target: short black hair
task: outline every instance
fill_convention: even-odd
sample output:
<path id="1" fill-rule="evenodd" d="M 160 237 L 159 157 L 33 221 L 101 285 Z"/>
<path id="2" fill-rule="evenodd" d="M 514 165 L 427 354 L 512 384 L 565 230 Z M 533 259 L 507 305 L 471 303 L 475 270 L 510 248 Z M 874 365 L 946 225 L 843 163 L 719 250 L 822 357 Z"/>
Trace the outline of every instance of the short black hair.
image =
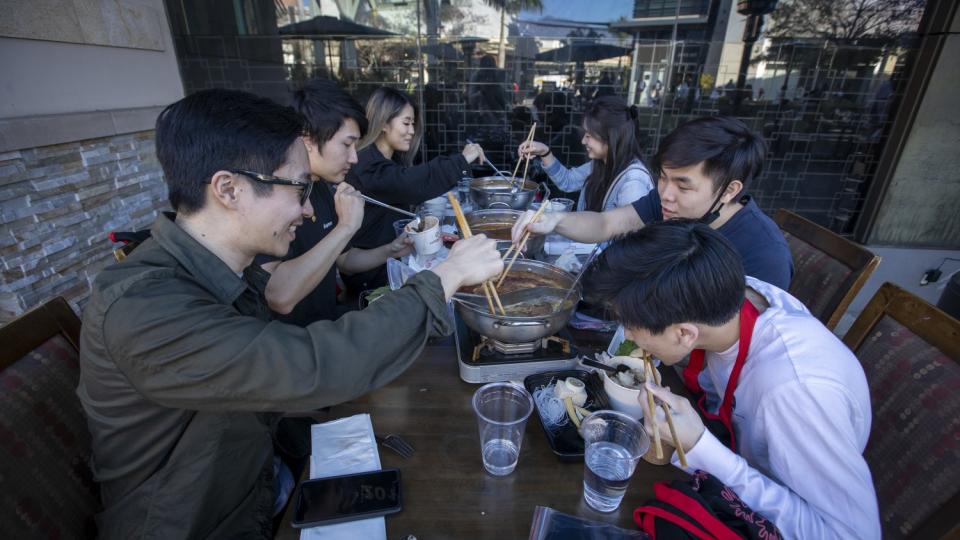
<path id="1" fill-rule="evenodd" d="M 740 120 L 730 117 L 701 117 L 682 124 L 665 137 L 652 161 L 653 170 L 662 177 L 664 168 L 688 167 L 703 162 L 704 173 L 712 178 L 715 193 L 725 188 L 732 180 L 741 180 L 744 192 L 761 173 L 766 146 L 761 136 L 753 132 Z"/>
<path id="2" fill-rule="evenodd" d="M 353 119 L 358 125 L 362 136 L 367 130 L 367 120 L 363 108 L 345 91 L 334 81 L 324 78 L 314 78 L 292 93 L 293 108 L 303 116 L 305 125 L 305 133 L 321 148 L 341 127 L 347 119 Z"/>
<path id="3" fill-rule="evenodd" d="M 661 334 L 669 325 L 687 322 L 716 326 L 731 320 L 737 313 L 745 297 L 745 276 L 740 256 L 727 239 L 707 225 L 692 220 L 677 219 L 654 223 L 619 239 L 608 246 L 590 270 L 587 282 L 591 284 L 591 294 L 612 307 L 626 327 L 644 329 L 654 334 Z"/>
<path id="4" fill-rule="evenodd" d="M 270 174 L 285 163 L 288 151 L 302 133 L 303 125 L 300 116 L 290 108 L 247 92 L 222 89 L 210 89 L 194 93 L 166 107 L 157 118 L 155 135 L 156 153 L 162 167 L 167 185 L 170 204 L 178 213 L 189 214 L 201 210 L 205 204 L 206 186 L 217 171 L 231 169 L 244 169 Z M 270 192 L 272 186 L 247 179 L 256 194 L 261 196 Z"/>

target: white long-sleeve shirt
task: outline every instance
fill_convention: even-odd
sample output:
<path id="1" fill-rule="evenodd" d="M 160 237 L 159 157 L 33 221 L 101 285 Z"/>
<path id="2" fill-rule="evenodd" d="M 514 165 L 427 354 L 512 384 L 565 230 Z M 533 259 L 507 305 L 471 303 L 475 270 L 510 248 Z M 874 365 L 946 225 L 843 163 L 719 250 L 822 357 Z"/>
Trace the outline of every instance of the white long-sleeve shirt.
<path id="1" fill-rule="evenodd" d="M 735 491 L 747 505 L 775 523 L 786 538 L 857 538 L 872 539 L 881 537 L 878 509 L 871 475 L 862 453 L 869 436 L 871 421 L 870 399 L 866 378 L 857 358 L 796 299 L 773 285 L 748 277 L 747 285 L 765 297 L 769 305 L 756 322 L 747 359 L 736 390 L 733 424 L 739 448 L 738 456 L 707 430 L 687 455 L 689 470 L 706 470 Z M 712 412 L 719 406 L 737 355 L 739 342 L 725 352 L 706 354 L 705 370 L 698 376 Z M 673 464 L 679 466 L 674 453 Z"/>
<path id="2" fill-rule="evenodd" d="M 628 205 L 634 201 L 648 194 L 654 186 L 649 172 L 640 160 L 634 160 L 611 187 L 606 197 L 606 202 L 601 210 L 605 211 Z M 576 168 L 568 168 L 561 164 L 557 159 L 552 164 L 544 169 L 553 182 L 561 189 L 568 192 L 582 190 L 586 180 L 592 171 L 593 164 L 592 160 Z M 576 208 L 579 212 L 585 209 L 585 194 L 581 191 Z"/>

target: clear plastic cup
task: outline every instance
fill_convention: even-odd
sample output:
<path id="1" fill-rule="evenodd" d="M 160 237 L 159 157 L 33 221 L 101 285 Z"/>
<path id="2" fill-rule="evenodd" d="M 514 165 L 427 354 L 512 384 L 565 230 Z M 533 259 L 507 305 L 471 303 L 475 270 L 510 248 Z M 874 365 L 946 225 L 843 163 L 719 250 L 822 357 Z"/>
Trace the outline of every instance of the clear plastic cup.
<path id="1" fill-rule="evenodd" d="M 464 213 L 472 211 L 474 207 L 473 199 L 470 190 L 470 184 L 474 178 L 466 177 L 458 181 L 457 186 L 457 194 L 458 200 Z"/>
<path id="2" fill-rule="evenodd" d="M 393 229 L 394 227 L 396 237 L 400 237 L 405 231 L 406 226 L 413 220 L 411 219 L 402 219 L 393 222 Z"/>
<path id="3" fill-rule="evenodd" d="M 650 442 L 640 422 L 620 412 L 604 410 L 595 412 L 583 420 L 580 429 L 585 445 L 584 486 L 584 499 L 589 506 L 601 512 L 613 512 L 619 507 L 637 463 L 650 446 Z"/>
<path id="4" fill-rule="evenodd" d="M 572 210 L 574 205 L 574 201 L 570 199 L 560 198 L 548 200 L 549 205 L 545 211 L 546 212 L 568 212 Z M 543 203 L 541 202 L 532 202 L 527 208 L 535 211 L 540 208 Z"/>
<path id="5" fill-rule="evenodd" d="M 508 382 L 485 384 L 474 393 L 472 401 L 478 424 L 483 464 L 487 472 L 496 476 L 504 476 L 510 474 L 516 467 L 520 453 L 526 422 L 534 408 L 532 396 L 520 385 Z"/>
<path id="6" fill-rule="evenodd" d="M 575 202 L 573 200 L 565 198 L 556 198 L 550 199 L 551 205 L 549 211 L 554 212 L 569 212 L 573 210 Z"/>

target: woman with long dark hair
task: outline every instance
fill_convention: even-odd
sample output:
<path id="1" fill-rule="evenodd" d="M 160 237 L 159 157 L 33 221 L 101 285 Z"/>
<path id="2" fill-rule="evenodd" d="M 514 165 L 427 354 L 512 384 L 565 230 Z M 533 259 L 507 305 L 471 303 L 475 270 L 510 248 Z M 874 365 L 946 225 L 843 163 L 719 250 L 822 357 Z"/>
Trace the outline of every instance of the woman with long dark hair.
<path id="1" fill-rule="evenodd" d="M 470 162 L 483 159 L 483 151 L 478 144 L 467 144 L 460 153 L 447 156 L 438 156 L 428 162 L 412 165 L 422 140 L 422 127 L 418 121 L 417 108 L 409 95 L 393 88 L 381 87 L 374 91 L 367 102 L 366 111 L 368 130 L 358 143 L 357 162 L 347 173 L 346 181 L 364 194 L 395 206 L 412 206 L 444 194 L 454 188 L 462 177 L 470 175 Z M 362 226 L 351 242 L 357 247 L 368 248 L 382 245 L 393 240 L 396 235 L 392 223 L 406 216 L 378 206 L 366 204 Z M 361 274 L 344 278 L 347 285 L 357 291 L 381 286 L 386 283 L 386 274 L 382 267 L 373 273 Z"/>
<path id="2" fill-rule="evenodd" d="M 414 205 L 443 194 L 455 187 L 464 172 L 470 170 L 469 163 L 483 158 L 483 151 L 478 144 L 466 144 L 461 153 L 448 156 L 439 156 L 425 163 L 412 165 L 422 140 L 422 129 L 418 121 L 417 109 L 412 98 L 404 92 L 388 87 L 381 87 L 374 91 L 367 103 L 366 110 L 368 129 L 358 144 L 358 162 L 347 175 L 347 182 L 365 194 L 392 204 Z"/>
<path id="3" fill-rule="evenodd" d="M 649 193 L 655 187 L 650 174 L 643 162 L 636 106 L 628 106 L 622 98 L 614 96 L 604 96 L 594 100 L 587 109 L 583 124 L 584 135 L 581 140 L 591 161 L 575 168 L 567 168 L 555 158 L 549 146 L 538 141 L 524 142 L 518 149 L 520 157 L 540 157 L 544 170 L 555 184 L 564 191 L 581 191 L 577 207 L 578 211 L 586 210 L 599 212 L 627 205 Z"/>

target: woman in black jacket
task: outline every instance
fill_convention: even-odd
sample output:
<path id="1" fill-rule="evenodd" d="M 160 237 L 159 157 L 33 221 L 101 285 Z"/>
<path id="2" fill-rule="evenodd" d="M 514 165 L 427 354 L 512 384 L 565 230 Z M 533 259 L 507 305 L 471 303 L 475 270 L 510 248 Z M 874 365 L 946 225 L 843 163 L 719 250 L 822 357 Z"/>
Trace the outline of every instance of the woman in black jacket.
<path id="1" fill-rule="evenodd" d="M 364 194 L 395 206 L 412 206 L 441 195 L 455 188 L 461 177 L 470 176 L 469 163 L 483 159 L 483 151 L 478 144 L 467 144 L 460 154 L 437 157 L 425 163 L 413 166 L 413 161 L 421 143 L 422 130 L 417 121 L 417 112 L 413 100 L 406 94 L 392 88 L 382 87 L 374 91 L 367 103 L 366 116 L 370 126 L 358 145 L 358 163 L 350 169 L 345 180 Z M 392 223 L 406 216 L 378 206 L 366 204 L 362 227 L 353 238 L 353 246 L 379 246 L 393 240 L 395 234 Z M 382 268 L 367 273 L 344 277 L 346 284 L 355 291 L 379 287 L 386 283 L 386 275 Z"/>

